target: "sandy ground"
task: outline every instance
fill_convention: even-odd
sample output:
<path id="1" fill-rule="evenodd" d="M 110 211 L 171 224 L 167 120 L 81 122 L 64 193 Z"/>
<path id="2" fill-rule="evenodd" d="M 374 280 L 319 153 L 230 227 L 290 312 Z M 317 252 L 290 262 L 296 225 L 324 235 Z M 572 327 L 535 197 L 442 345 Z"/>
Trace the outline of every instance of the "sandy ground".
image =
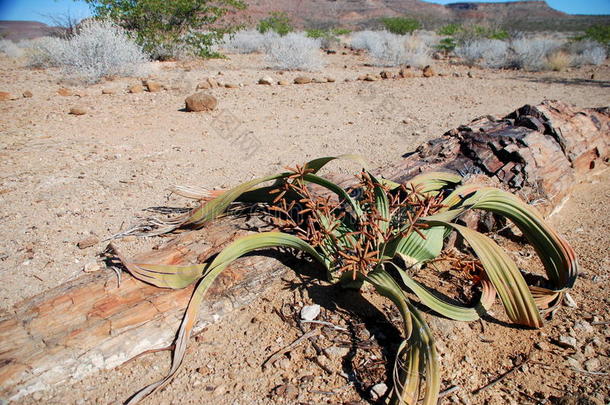
<path id="1" fill-rule="evenodd" d="M 350 81 L 365 73 L 377 73 L 382 69 L 365 66 L 366 57 L 338 54 L 325 56 L 329 65 L 314 77 L 334 77 L 335 83 L 280 86 L 255 85 L 262 75 L 290 81 L 300 73 L 268 71 L 261 55 L 239 56 L 201 63 L 154 63 L 152 77 L 168 88 L 158 93 L 128 94 L 125 89 L 139 79 L 118 79 L 91 86 L 61 82 L 58 72 L 30 70 L 13 60 L 0 59 L 0 90 L 19 95 L 29 89 L 34 97 L 0 102 L 0 310 L 9 312 L 14 304 L 78 276 L 86 263 L 93 261 L 103 244 L 80 250 L 75 243 L 88 236 L 105 237 L 129 226 L 144 207 L 166 204 L 167 188 L 174 184 L 227 187 L 315 157 L 351 152 L 363 154 L 377 166 L 387 165 L 425 141 L 483 114 L 504 115 L 523 105 L 554 98 L 583 107 L 610 106 L 610 67 L 584 68 L 558 73 L 493 72 L 438 62 L 434 68 L 445 76 L 371 82 Z M 603 204 L 609 200 L 608 175 L 603 175 L 594 186 L 583 185 L 583 190 L 553 220 L 579 250 L 585 274 L 574 293 L 579 309 L 562 309 L 542 331 L 521 331 L 493 324 L 437 325 L 445 343 L 443 386 L 461 386 L 447 401 L 470 403 L 531 403 L 566 393 L 584 393 L 594 400 L 609 402 L 608 376 L 572 371 L 567 364 L 598 358 L 603 367 L 608 365 L 608 324 L 591 325 L 607 319 L 608 225 Z M 341 403 L 368 399 L 367 386 L 353 388 L 339 372 L 351 362 L 339 354 L 332 362 L 333 374 L 328 374 L 308 358 L 317 357 L 310 344 L 303 344 L 288 361 L 263 373 L 259 367 L 266 357 L 298 336 L 301 330 L 281 319 L 274 311 L 286 303 L 296 307 L 317 299 L 314 287 L 269 294 L 221 324 L 210 327 L 199 344 L 193 344 L 186 365 L 172 385 L 147 403 Z M 123 400 L 144 384 L 163 374 L 166 356 L 159 354 L 136 360 L 120 369 L 102 373 L 77 384 L 26 398 L 23 403 L 109 403 Z M 209 90 L 220 101 L 217 113 L 184 113 L 184 99 L 206 77 L 214 77 L 227 83 L 244 84 L 242 88 Z M 353 339 L 361 339 L 383 328 L 370 320 L 379 312 L 364 303 L 360 318 L 328 310 L 327 318 L 355 330 Z M 470 392 L 518 362 L 517 355 L 529 352 L 536 341 L 545 344 L 527 370 L 475 397 Z M 552 345 L 548 339 L 570 333 L 577 335 L 580 346 L 571 351 Z M 69 109 L 78 105 L 89 110 L 85 116 L 68 115 Z M 69 87 L 76 95 L 66 97 L 56 94 L 60 87 Z M 585 319 L 589 327 L 574 328 L 574 322 Z M 324 344 L 341 337 L 325 336 L 320 338 Z M 102 89 L 116 89 L 116 95 L 101 94 Z"/>

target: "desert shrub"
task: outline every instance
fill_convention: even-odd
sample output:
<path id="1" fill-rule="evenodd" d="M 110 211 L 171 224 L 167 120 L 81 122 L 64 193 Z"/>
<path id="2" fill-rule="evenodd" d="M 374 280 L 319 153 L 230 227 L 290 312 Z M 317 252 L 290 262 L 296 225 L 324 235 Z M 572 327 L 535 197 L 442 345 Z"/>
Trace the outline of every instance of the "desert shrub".
<path id="1" fill-rule="evenodd" d="M 333 30 L 311 29 L 306 31 L 306 36 L 315 39 L 319 39 L 322 49 L 327 49 L 339 45 L 340 41 L 336 34 L 335 34 Z"/>
<path id="2" fill-rule="evenodd" d="M 305 71 L 319 70 L 324 64 L 320 52 L 320 41 L 317 39 L 309 38 L 302 33 L 290 33 L 284 36 L 279 36 L 272 39 L 266 48 L 267 60 L 274 68 L 288 70 L 307 70 Z"/>
<path id="3" fill-rule="evenodd" d="M 469 24 L 461 25 L 453 24 L 444 30 L 446 32 L 452 32 L 451 36 L 455 39 L 457 43 L 462 44 L 483 39 L 488 39 L 505 40 L 509 38 L 509 35 L 507 31 L 498 28 L 491 25 Z"/>
<path id="4" fill-rule="evenodd" d="M 258 52 L 260 52 L 263 48 L 264 35 L 256 30 L 244 30 L 226 35 L 221 46 L 228 51 L 236 53 L 247 54 Z"/>
<path id="5" fill-rule="evenodd" d="M 89 82 L 94 82 L 105 76 L 129 76 L 141 74 L 144 62 L 148 61 L 140 46 L 135 43 L 122 28 L 109 21 L 90 21 L 83 23 L 79 32 L 70 39 L 50 38 L 43 38 L 35 42 L 29 56 L 31 65 L 38 67 L 60 67 L 65 75 L 82 79 Z"/>
<path id="6" fill-rule="evenodd" d="M 584 35 L 579 36 L 577 39 L 580 40 L 585 40 L 594 41 L 606 47 L 608 51 L 610 48 L 610 25 L 595 25 L 586 29 Z"/>
<path id="7" fill-rule="evenodd" d="M 293 27 L 289 17 L 286 13 L 282 12 L 272 12 L 270 16 L 260 21 L 258 25 L 258 31 L 261 33 L 265 33 L 269 31 L 273 31 L 283 36 L 293 31 Z"/>
<path id="8" fill-rule="evenodd" d="M 403 65 L 409 65 L 420 68 L 430 64 L 430 55 L 431 49 L 425 37 L 416 34 L 413 34 L 405 36 L 405 53 Z"/>
<path id="9" fill-rule="evenodd" d="M 351 46 L 356 49 L 366 49 L 379 66 L 389 66 L 410 65 L 420 67 L 424 66 L 430 62 L 430 48 L 422 38 L 415 34 L 409 35 L 398 35 L 385 31 L 362 31 L 353 35 L 351 42 Z"/>
<path id="10" fill-rule="evenodd" d="M 359 31 L 353 34 L 350 42 L 350 46 L 354 49 L 369 50 L 373 47 L 376 42 L 380 41 L 381 31 L 376 31 L 365 30 L 363 31 Z"/>
<path id="11" fill-rule="evenodd" d="M 350 34 L 352 32 L 350 29 L 342 28 L 333 28 L 331 31 L 333 35 L 337 36 L 341 36 Z"/>
<path id="12" fill-rule="evenodd" d="M 572 55 L 562 50 L 558 50 L 548 55 L 547 60 L 547 68 L 554 71 L 563 71 L 572 64 L 573 59 Z"/>
<path id="13" fill-rule="evenodd" d="M 511 41 L 512 54 L 511 59 L 511 65 L 517 68 L 534 71 L 539 71 L 548 66 L 548 56 L 557 51 L 563 45 L 563 41 L 547 38 L 522 38 Z"/>
<path id="14" fill-rule="evenodd" d="M 452 36 L 456 35 L 461 29 L 463 27 L 459 24 L 455 23 L 451 23 L 443 26 L 438 29 L 437 33 L 442 36 Z"/>
<path id="15" fill-rule="evenodd" d="M 437 45 L 435 45 L 435 48 L 440 51 L 447 55 L 455 50 L 457 46 L 457 44 L 454 38 L 450 37 L 446 37 L 446 38 L 441 39 Z"/>
<path id="16" fill-rule="evenodd" d="M 2 39 L 0 41 L 0 52 L 9 57 L 15 58 L 19 57 L 23 55 L 23 49 L 14 42 L 10 40 Z"/>
<path id="17" fill-rule="evenodd" d="M 380 20 L 384 28 L 388 31 L 394 34 L 401 35 L 409 34 L 416 30 L 421 28 L 420 22 L 415 19 L 406 17 L 387 17 Z"/>
<path id="18" fill-rule="evenodd" d="M 137 43 L 141 45 L 148 54 L 157 59 L 165 59 L 177 57 L 186 54 L 192 54 L 204 57 L 214 57 L 219 56 L 212 46 L 223 40 L 223 35 L 236 29 L 232 26 L 221 25 L 219 19 L 229 12 L 245 8 L 246 4 L 240 0 L 217 0 L 213 2 L 209 0 L 184 0 L 176 1 L 142 0 L 137 1 L 125 0 L 85 0 L 93 8 L 95 16 L 111 19 L 124 28 L 134 33 Z"/>
<path id="19" fill-rule="evenodd" d="M 572 64 L 575 66 L 588 65 L 601 65 L 606 60 L 607 56 L 606 48 L 597 42 L 589 40 L 580 41 L 571 43 L 569 49 L 573 56 Z"/>
<path id="20" fill-rule="evenodd" d="M 456 55 L 463 59 L 465 63 L 471 66 L 476 65 L 492 68 L 497 68 L 504 67 L 507 62 L 508 52 L 509 48 L 507 43 L 503 41 L 492 39 L 481 39 L 462 44 L 455 49 Z"/>

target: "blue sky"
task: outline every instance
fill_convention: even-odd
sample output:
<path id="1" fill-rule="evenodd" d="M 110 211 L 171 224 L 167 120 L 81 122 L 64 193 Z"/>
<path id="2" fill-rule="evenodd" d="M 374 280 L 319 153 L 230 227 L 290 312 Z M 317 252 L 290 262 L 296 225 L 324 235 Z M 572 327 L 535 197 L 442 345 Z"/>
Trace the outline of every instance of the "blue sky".
<path id="1" fill-rule="evenodd" d="M 61 15 L 69 12 L 73 17 L 83 18 L 90 15 L 89 7 L 82 1 L 66 0 L 0 0 L 0 20 L 28 20 L 41 21 L 47 23 L 51 22 L 47 15 Z M 610 14 L 610 0 L 547 0 L 547 3 L 554 8 L 568 13 L 577 14 Z M 457 0 L 427 0 L 430 2 L 445 4 L 455 2 Z M 497 0 L 478 0 L 485 2 L 497 2 Z"/>

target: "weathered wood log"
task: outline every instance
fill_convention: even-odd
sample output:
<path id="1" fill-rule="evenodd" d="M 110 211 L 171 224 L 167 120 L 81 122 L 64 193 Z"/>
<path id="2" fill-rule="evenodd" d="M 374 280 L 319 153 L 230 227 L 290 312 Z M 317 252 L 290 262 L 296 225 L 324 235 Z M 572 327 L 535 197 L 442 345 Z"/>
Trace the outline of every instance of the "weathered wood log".
<path id="1" fill-rule="evenodd" d="M 175 291 L 155 288 L 125 275 L 119 288 L 114 273 L 110 271 L 84 275 L 75 280 L 16 305 L 12 314 L 0 319 L 0 396 L 13 399 L 63 383 L 74 382 L 98 370 L 113 368 L 145 351 L 170 346 L 193 288 Z M 610 155 L 610 113 L 608 109 L 578 111 L 560 102 L 547 102 L 537 106 L 525 106 L 501 120 L 486 116 L 453 130 L 423 145 L 395 165 L 381 171 L 387 178 L 403 182 L 422 172 L 433 170 L 453 170 L 467 176 L 484 175 L 502 187 L 518 193 L 528 202 L 540 201 L 539 208 L 546 213 L 559 206 L 577 180 L 587 173 L 607 166 Z M 237 261 L 220 276 L 204 302 L 195 332 L 234 309 L 250 302 L 276 277 L 287 269 L 280 262 L 269 257 L 251 256 Z M 202 263 L 236 237 L 248 232 L 241 218 L 228 218 L 208 224 L 201 230 L 178 235 L 167 244 L 138 257 L 138 261 L 177 264 Z"/>

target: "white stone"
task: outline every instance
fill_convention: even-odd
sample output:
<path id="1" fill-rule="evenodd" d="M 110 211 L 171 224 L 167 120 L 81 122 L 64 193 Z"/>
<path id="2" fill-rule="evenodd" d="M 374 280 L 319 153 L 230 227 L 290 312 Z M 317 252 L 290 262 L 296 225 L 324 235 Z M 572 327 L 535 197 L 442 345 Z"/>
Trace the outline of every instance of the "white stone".
<path id="1" fill-rule="evenodd" d="M 308 305 L 303 307 L 300 313 L 301 318 L 302 320 L 311 321 L 315 319 L 319 316 L 320 312 L 320 305 L 315 304 L 313 305 Z"/>
<path id="2" fill-rule="evenodd" d="M 373 386 L 370 391 L 371 396 L 373 400 L 377 400 L 383 396 L 387 392 L 388 388 L 386 384 L 384 383 L 380 383 Z"/>

